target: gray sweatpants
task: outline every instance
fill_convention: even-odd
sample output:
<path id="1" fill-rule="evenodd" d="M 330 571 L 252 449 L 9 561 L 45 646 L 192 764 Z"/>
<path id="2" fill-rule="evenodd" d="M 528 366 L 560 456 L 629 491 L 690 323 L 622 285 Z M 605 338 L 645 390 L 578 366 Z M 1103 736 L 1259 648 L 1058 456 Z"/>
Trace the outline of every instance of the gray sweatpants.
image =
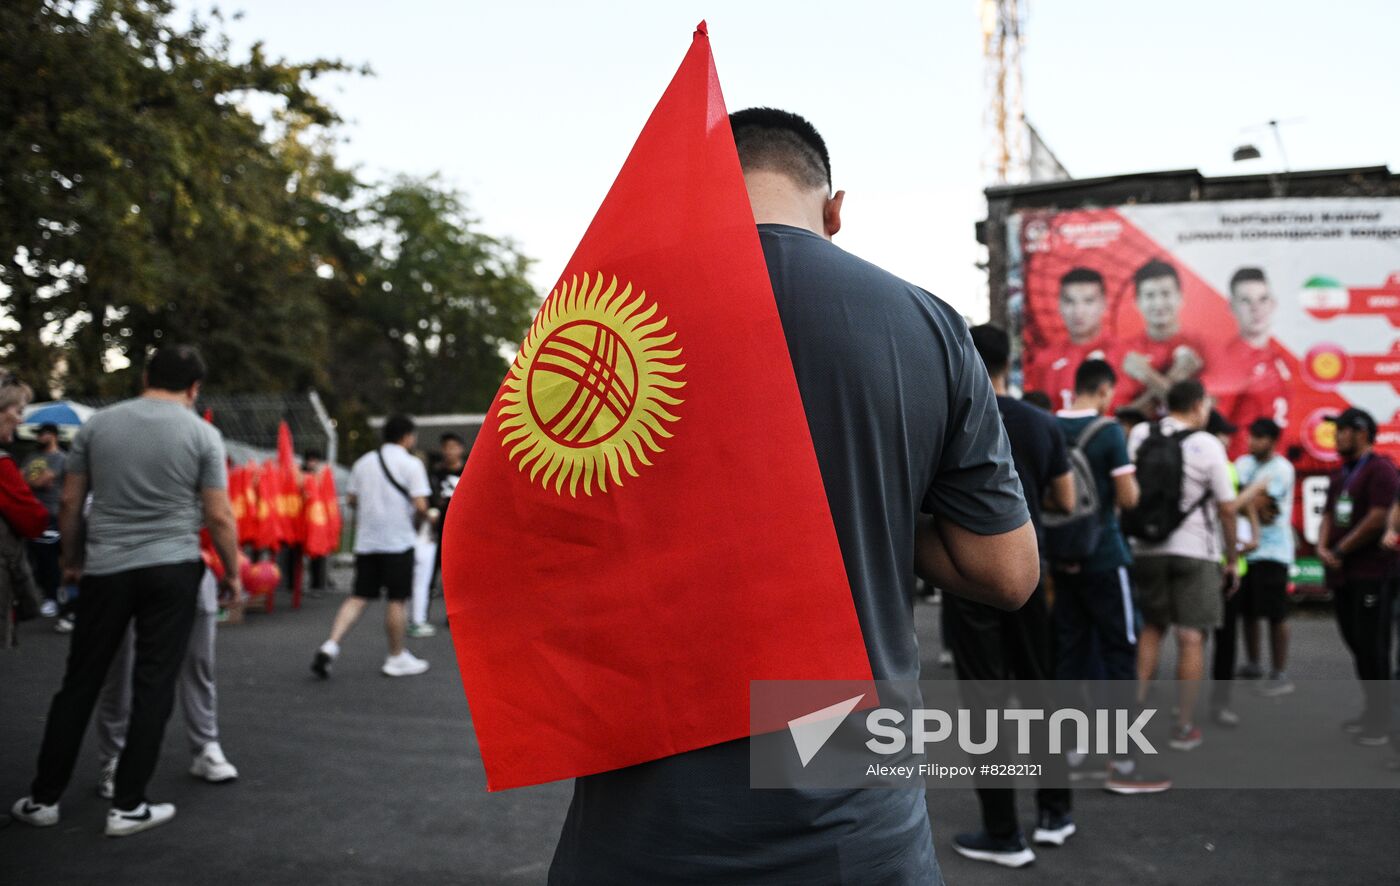
<path id="1" fill-rule="evenodd" d="M 176 688 L 192 753 L 198 754 L 206 744 L 218 740 L 215 674 L 215 643 L 217 627 L 217 586 L 212 573 L 206 570 L 200 586 L 200 595 L 187 653 Z M 132 702 L 132 676 L 135 634 L 133 624 L 113 660 L 100 696 L 96 719 L 100 759 L 104 763 L 119 757 L 125 743 Z"/>

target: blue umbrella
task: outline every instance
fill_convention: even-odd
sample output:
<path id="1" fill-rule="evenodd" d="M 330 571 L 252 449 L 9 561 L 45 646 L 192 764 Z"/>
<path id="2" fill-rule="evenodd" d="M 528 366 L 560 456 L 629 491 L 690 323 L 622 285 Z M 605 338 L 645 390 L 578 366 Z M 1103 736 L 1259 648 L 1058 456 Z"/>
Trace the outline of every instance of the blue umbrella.
<path id="1" fill-rule="evenodd" d="M 32 404 L 24 411 L 23 421 L 18 430 L 21 437 L 31 439 L 35 436 L 39 427 L 45 424 L 58 425 L 61 438 L 70 440 L 80 425 L 94 413 L 93 408 L 71 401 L 61 400 L 57 401 Z"/>

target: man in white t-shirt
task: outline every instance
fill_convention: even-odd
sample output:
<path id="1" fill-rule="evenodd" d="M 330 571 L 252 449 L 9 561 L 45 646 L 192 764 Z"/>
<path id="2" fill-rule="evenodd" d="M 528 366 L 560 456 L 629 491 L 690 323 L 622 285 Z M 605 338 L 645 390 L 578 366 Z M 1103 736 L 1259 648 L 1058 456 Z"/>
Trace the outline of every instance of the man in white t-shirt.
<path id="1" fill-rule="evenodd" d="M 411 593 L 414 574 L 414 549 L 418 526 L 428 519 L 427 499 L 430 491 L 426 467 L 410 450 L 416 443 L 415 423 L 405 415 L 388 417 L 383 429 L 384 445 L 358 458 L 352 469 L 349 489 L 349 503 L 356 513 L 354 590 L 337 612 L 329 639 L 316 652 L 311 668 L 318 677 L 328 678 L 331 665 L 340 652 L 340 642 L 359 618 L 368 604 L 383 592 L 387 596 L 386 623 L 389 653 L 381 672 L 392 677 L 420 675 L 430 666 L 405 649 L 406 602 Z"/>
<path id="2" fill-rule="evenodd" d="M 1144 623 L 1139 636 L 1138 673 L 1143 694 L 1156 671 L 1162 638 L 1169 627 L 1174 629 L 1178 647 L 1178 679 L 1181 683 L 1176 726 L 1169 744 L 1176 750 L 1190 750 L 1200 745 L 1202 736 L 1193 719 L 1200 683 L 1204 675 L 1204 638 L 1222 624 L 1224 596 L 1237 590 L 1235 490 L 1225 447 L 1217 437 L 1203 431 L 1211 413 L 1211 402 L 1199 380 L 1177 381 L 1168 391 L 1166 405 L 1170 413 L 1157 424 L 1161 433 L 1180 442 L 1181 452 L 1180 524 L 1161 542 L 1134 539 L 1134 576 Z M 1149 479 L 1139 456 L 1143 444 L 1154 431 L 1153 422 L 1144 422 L 1133 429 L 1128 442 L 1129 454 L 1137 464 L 1145 501 L 1149 495 Z M 1222 563 L 1222 550 L 1233 552 Z"/>

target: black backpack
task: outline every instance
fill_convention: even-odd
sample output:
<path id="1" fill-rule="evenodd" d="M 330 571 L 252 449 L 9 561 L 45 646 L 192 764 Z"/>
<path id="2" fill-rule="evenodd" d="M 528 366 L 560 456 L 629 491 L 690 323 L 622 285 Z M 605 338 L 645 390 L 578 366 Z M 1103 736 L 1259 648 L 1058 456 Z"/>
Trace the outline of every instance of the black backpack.
<path id="1" fill-rule="evenodd" d="M 1084 450 L 1092 438 L 1103 428 L 1114 423 L 1114 419 L 1101 416 L 1083 429 L 1076 440 L 1068 456 L 1075 489 L 1075 504 L 1069 513 L 1043 511 L 1042 516 L 1043 537 L 1047 559 L 1058 562 L 1081 562 L 1090 557 L 1097 548 L 1103 532 L 1099 513 L 1100 505 L 1097 482 Z"/>
<path id="2" fill-rule="evenodd" d="M 1137 507 L 1122 514 L 1122 527 L 1127 535 L 1149 542 L 1161 542 L 1169 538 L 1191 512 L 1209 497 L 1209 487 L 1201 498 L 1188 507 L 1182 508 L 1182 489 L 1184 474 L 1183 443 L 1196 431 L 1186 430 L 1164 434 L 1159 422 L 1153 422 L 1147 438 L 1138 447 L 1135 461 L 1140 493 Z"/>

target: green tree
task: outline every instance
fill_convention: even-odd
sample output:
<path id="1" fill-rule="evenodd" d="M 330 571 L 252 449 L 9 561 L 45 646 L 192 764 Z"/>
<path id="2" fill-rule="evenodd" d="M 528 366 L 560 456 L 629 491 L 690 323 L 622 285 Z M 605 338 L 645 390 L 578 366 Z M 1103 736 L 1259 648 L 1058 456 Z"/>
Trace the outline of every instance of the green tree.
<path id="1" fill-rule="evenodd" d="M 360 241 L 367 244 L 363 283 L 335 313 L 351 321 L 339 324 L 333 334 L 335 401 L 346 416 L 399 411 L 422 413 L 484 411 L 493 398 L 509 365 L 503 354 L 519 344 L 539 302 L 525 276 L 529 263 L 511 243 L 483 234 L 466 208 L 463 195 L 438 180 L 401 178 L 381 189 L 367 203 L 361 217 Z"/>
<path id="2" fill-rule="evenodd" d="M 0 7 L 0 283 L 9 289 L 0 356 L 42 387 L 61 386 L 73 396 L 132 392 L 146 351 L 163 340 L 193 340 L 206 344 L 219 371 L 210 381 L 216 388 L 275 389 L 324 382 L 324 319 L 293 189 L 301 171 L 279 135 L 335 124 L 336 116 L 309 88 L 310 80 L 347 66 L 327 61 L 297 64 L 268 60 L 258 45 L 244 62 L 231 59 L 227 38 L 197 18 L 186 29 L 173 26 L 168 0 L 11 0 Z M 269 117 L 261 120 L 246 109 L 253 95 L 273 105 Z M 127 372 L 104 373 L 107 364 L 124 356 L 133 366 Z"/>

